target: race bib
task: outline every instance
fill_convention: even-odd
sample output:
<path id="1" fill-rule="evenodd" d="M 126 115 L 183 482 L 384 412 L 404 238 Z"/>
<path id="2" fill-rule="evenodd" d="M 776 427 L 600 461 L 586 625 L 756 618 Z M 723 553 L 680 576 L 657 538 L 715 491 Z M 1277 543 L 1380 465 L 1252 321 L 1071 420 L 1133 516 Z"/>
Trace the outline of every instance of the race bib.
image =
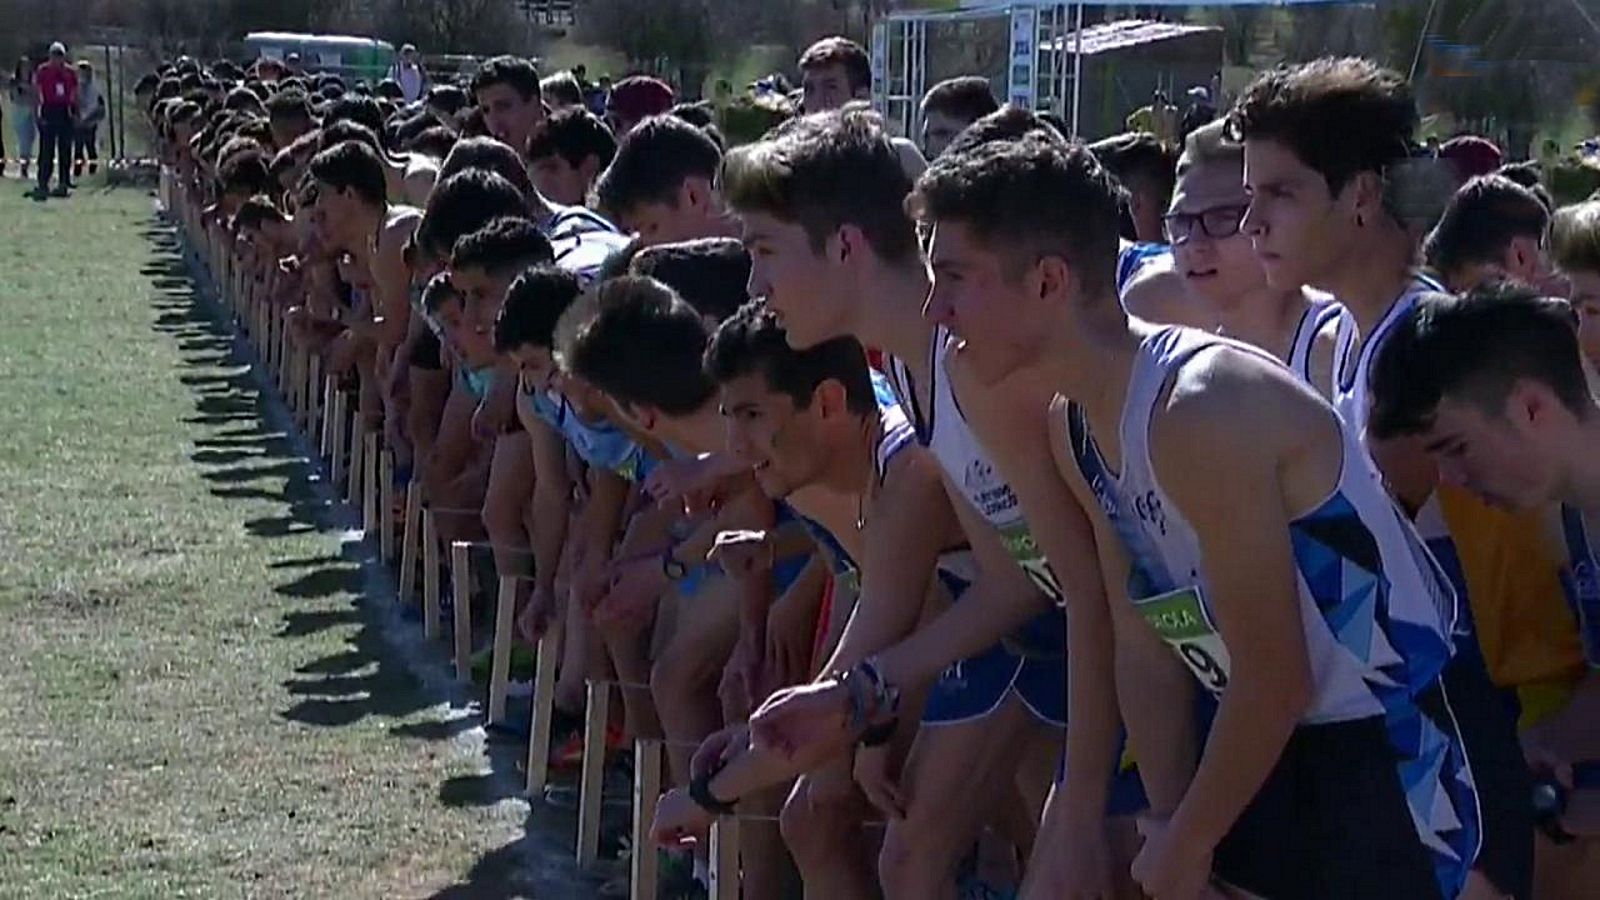
<path id="1" fill-rule="evenodd" d="M 1220 694 L 1229 682 L 1230 660 L 1223 642 L 1206 610 L 1197 587 L 1190 587 L 1135 602 L 1137 610 L 1163 640 L 1169 645 L 1205 688 L 1215 694 Z"/>
<path id="2" fill-rule="evenodd" d="M 1000 530 L 1002 541 L 1009 555 L 1015 559 L 1032 582 L 1039 589 L 1053 602 L 1059 605 L 1064 602 L 1064 595 L 1055 577 L 1025 522 L 1019 519 L 1016 523 Z"/>

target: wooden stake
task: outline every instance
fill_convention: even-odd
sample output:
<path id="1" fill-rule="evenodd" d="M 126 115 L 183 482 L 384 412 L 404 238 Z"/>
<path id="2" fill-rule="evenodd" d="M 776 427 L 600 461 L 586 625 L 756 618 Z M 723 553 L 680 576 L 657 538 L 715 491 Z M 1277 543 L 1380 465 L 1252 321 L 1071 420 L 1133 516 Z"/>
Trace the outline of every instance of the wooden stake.
<path id="1" fill-rule="evenodd" d="M 439 549 L 436 518 L 430 509 L 423 512 L 422 545 L 423 614 L 425 623 L 430 621 L 434 622 L 434 636 L 437 637 L 437 622 L 439 615 Z"/>
<path id="2" fill-rule="evenodd" d="M 405 515 L 402 536 L 401 556 L 397 599 L 401 604 L 409 605 L 415 602 L 415 583 L 418 552 L 421 542 L 420 528 L 422 512 L 421 507 L 421 482 L 414 480 L 407 486 Z M 429 633 L 426 620 L 424 626 L 425 635 L 432 639 L 438 635 Z"/>
<path id="3" fill-rule="evenodd" d="M 514 577 L 502 576 L 499 580 L 496 610 L 494 618 L 491 669 L 489 688 L 489 705 L 487 722 L 500 723 L 504 721 L 507 700 L 517 581 Z"/>
<path id="4" fill-rule="evenodd" d="M 472 596 L 472 545 L 463 540 L 450 545 L 450 593 L 455 595 L 451 605 L 458 605 L 462 597 Z M 467 655 L 461 654 L 461 641 L 455 641 L 456 676 L 463 682 L 472 681 L 472 633 L 467 633 Z M 430 640 L 438 636 L 438 618 L 436 614 L 434 620 L 424 632 Z"/>
<path id="5" fill-rule="evenodd" d="M 650 836 L 662 788 L 662 742 L 654 739 L 638 739 L 635 743 L 635 757 L 631 875 L 631 900 L 655 900 L 657 893 L 658 871 L 658 854 Z"/>
<path id="6" fill-rule="evenodd" d="M 604 682 L 589 681 L 587 691 L 583 752 L 580 775 L 580 790 L 576 858 L 580 867 L 588 868 L 598 860 L 603 792 L 607 723 L 611 694 L 611 684 Z"/>
<path id="7" fill-rule="evenodd" d="M 378 476 L 380 467 L 381 445 L 379 432 L 369 430 L 364 436 L 362 491 L 362 522 L 364 533 L 370 538 L 376 537 L 379 525 L 378 514 L 379 489 Z"/>
<path id="8" fill-rule="evenodd" d="M 330 447 L 331 465 L 330 478 L 332 486 L 337 490 L 345 475 L 345 460 L 346 438 L 348 431 L 348 417 L 346 413 L 347 397 L 345 392 L 333 389 L 332 412 L 330 426 L 332 434 Z"/>
<path id="9" fill-rule="evenodd" d="M 359 394 L 352 392 L 347 394 L 348 423 L 346 425 L 350 435 L 350 444 L 345 499 L 359 516 L 362 511 L 362 483 L 365 475 L 364 458 L 364 434 L 361 422 Z"/>
<path id="10" fill-rule="evenodd" d="M 393 512 L 394 504 L 394 455 L 392 450 L 385 448 L 379 455 L 378 475 L 379 489 L 379 540 L 380 558 L 383 563 L 387 564 L 393 561 L 395 548 L 395 533 Z"/>
<path id="11" fill-rule="evenodd" d="M 740 836 L 740 824 L 738 818 L 731 816 L 721 816 L 712 824 L 709 839 L 709 867 L 710 873 L 709 900 L 740 900 L 739 840 Z"/>
<path id="12" fill-rule="evenodd" d="M 548 633 L 538 641 L 535 675 L 529 733 L 530 737 L 527 761 L 527 793 L 531 799 L 540 799 L 548 781 L 550 732 L 554 709 L 554 688 L 556 683 L 559 641 Z"/>

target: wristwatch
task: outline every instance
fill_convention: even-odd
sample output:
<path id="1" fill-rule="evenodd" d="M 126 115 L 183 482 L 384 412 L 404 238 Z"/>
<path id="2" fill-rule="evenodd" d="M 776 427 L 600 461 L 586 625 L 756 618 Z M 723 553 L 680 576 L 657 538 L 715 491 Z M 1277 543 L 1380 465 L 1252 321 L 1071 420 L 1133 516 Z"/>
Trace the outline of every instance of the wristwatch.
<path id="1" fill-rule="evenodd" d="M 666 578 L 673 582 L 678 582 L 684 579 L 688 573 L 688 566 L 673 555 L 678 545 L 674 544 L 662 553 L 662 571 Z"/>
<path id="2" fill-rule="evenodd" d="M 736 803 L 720 801 L 710 791 L 709 783 L 721 769 L 718 768 L 691 779 L 688 792 L 691 799 L 706 812 L 719 816 L 731 814 L 735 812 Z"/>

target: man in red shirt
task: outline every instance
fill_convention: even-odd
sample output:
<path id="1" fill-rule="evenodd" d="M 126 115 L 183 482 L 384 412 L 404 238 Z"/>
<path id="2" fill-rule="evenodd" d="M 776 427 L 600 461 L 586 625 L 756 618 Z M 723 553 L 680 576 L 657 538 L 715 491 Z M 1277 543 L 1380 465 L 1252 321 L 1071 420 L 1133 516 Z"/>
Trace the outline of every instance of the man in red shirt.
<path id="1" fill-rule="evenodd" d="M 41 139 L 37 196 L 48 195 L 53 163 L 59 166 L 59 180 L 55 196 L 67 197 L 71 188 L 71 162 L 79 88 L 76 73 L 66 61 L 66 48 L 61 42 L 55 42 L 50 47 L 48 61 L 36 70 L 35 79 L 40 104 L 37 122 Z"/>

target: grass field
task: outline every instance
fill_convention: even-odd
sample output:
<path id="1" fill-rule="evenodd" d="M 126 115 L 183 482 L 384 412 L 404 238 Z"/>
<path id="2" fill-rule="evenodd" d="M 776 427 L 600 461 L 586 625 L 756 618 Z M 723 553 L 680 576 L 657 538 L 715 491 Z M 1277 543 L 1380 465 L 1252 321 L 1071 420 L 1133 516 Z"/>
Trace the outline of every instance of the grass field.
<path id="1" fill-rule="evenodd" d="M 539 835 L 503 761 L 490 767 L 476 723 L 430 672 L 444 670 L 435 659 L 410 666 L 392 651 L 393 617 L 379 613 L 387 599 L 365 596 L 365 571 L 331 526 L 310 471 L 281 430 L 210 306 L 196 296 L 144 190 L 84 190 L 70 200 L 34 203 L 12 178 L 0 182 L 0 629 L 7 646 L 0 674 L 0 889 L 6 897 L 556 897 L 592 895 L 570 884 L 550 839 Z"/>

